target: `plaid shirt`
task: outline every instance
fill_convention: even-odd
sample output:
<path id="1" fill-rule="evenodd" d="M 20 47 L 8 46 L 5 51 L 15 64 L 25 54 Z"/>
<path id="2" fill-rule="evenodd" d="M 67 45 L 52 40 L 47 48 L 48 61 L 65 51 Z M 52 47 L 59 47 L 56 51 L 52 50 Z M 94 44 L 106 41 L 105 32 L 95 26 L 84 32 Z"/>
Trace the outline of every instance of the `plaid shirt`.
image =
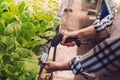
<path id="1" fill-rule="evenodd" d="M 120 69 L 120 64 L 119 60 L 120 62 L 120 38 L 117 38 L 117 39 L 110 41 L 110 40 L 112 39 L 106 40 L 104 41 L 91 50 L 91 51 L 84 55 L 80 57 L 76 57 L 71 60 L 70 63 L 70 67 L 74 74 L 78 74 L 84 72 L 89 73 L 98 72 L 103 69 L 105 69 L 110 72 L 113 70 L 117 70 Z M 109 44 L 108 41 L 109 41 L 111 42 Z M 119 63 L 119 66 L 118 64 L 117 64 L 115 63 Z M 95 53 L 92 53 L 93 52 Z M 110 67 L 111 66 L 113 67 Z"/>

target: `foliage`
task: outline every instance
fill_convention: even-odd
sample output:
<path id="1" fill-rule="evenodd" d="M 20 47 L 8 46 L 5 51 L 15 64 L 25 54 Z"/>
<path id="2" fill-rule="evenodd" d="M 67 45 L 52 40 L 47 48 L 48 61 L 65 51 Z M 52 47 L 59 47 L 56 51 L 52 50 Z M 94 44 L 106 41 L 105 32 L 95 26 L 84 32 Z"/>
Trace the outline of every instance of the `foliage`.
<path id="1" fill-rule="evenodd" d="M 56 12 L 58 5 L 58 1 L 56 0 L 0 0 L 0 80 L 35 80 L 37 76 L 39 69 L 38 62 L 37 58 L 40 56 L 38 51 L 40 46 L 49 40 L 53 38 L 55 34 L 55 30 L 54 29 L 57 24 L 58 26 L 59 20 L 60 19 L 56 16 Z"/>

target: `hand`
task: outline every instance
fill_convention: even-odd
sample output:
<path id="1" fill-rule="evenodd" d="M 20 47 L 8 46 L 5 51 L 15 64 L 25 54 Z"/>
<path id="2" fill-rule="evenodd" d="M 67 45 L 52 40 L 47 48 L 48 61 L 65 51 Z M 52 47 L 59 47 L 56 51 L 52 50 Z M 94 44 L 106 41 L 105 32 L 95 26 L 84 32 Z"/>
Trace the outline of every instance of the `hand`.
<path id="1" fill-rule="evenodd" d="M 61 44 L 68 47 L 71 47 L 76 45 L 76 42 L 75 41 L 71 41 L 73 42 L 61 43 Z"/>
<path id="2" fill-rule="evenodd" d="M 65 41 L 69 38 L 75 38 L 77 34 L 76 31 L 72 31 L 74 32 L 64 32 L 64 37 L 62 39 L 61 43 L 62 45 L 70 47 L 71 46 L 75 46 L 76 44 L 76 42 L 75 41 L 69 42 L 66 43 Z"/>
<path id="3" fill-rule="evenodd" d="M 49 72 L 58 71 L 59 69 L 59 63 L 58 62 L 48 61 L 47 62 L 43 62 L 43 65 L 45 65 L 44 68 Z"/>

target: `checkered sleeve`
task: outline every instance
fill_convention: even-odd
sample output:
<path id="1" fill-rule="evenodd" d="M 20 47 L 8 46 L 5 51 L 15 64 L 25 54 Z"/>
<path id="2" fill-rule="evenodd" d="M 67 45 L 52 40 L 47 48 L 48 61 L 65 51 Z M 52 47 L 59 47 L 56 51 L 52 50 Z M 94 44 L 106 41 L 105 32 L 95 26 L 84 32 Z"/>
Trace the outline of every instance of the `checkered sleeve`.
<path id="1" fill-rule="evenodd" d="M 104 69 L 111 71 L 114 70 L 120 69 L 120 58 L 119 60 L 120 56 L 120 38 L 116 38 L 118 39 L 109 39 L 104 41 L 96 46 L 87 53 L 84 55 L 80 57 L 76 57 L 72 59 L 69 63 L 71 69 L 74 74 L 85 73 L 83 72 L 88 73 L 92 73 L 96 72 L 95 73 L 100 71 Z"/>
<path id="2" fill-rule="evenodd" d="M 73 58 L 70 62 L 70 67 L 74 74 L 76 74 L 83 71 L 83 69 L 80 62 L 80 57 L 77 57 Z"/>
<path id="3" fill-rule="evenodd" d="M 96 33 L 106 29 L 107 27 L 111 26 L 114 20 L 114 16 L 113 15 L 109 15 L 107 16 L 101 20 L 95 20 L 93 24 L 94 27 L 96 31 Z"/>

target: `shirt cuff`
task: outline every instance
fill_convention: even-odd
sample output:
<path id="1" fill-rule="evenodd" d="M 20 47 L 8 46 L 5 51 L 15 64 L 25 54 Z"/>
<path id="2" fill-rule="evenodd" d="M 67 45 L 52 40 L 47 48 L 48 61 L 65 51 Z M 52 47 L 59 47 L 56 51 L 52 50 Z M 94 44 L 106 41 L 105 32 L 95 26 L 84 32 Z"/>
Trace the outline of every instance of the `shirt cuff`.
<path id="1" fill-rule="evenodd" d="M 97 33 L 104 30 L 108 27 L 112 25 L 114 21 L 114 16 L 113 15 L 109 15 L 107 16 L 101 20 L 95 20 L 93 24 L 94 27 L 96 32 Z"/>
<path id="2" fill-rule="evenodd" d="M 69 63 L 71 71 L 72 69 L 73 74 L 78 74 L 82 72 L 83 70 L 82 66 L 80 62 L 80 57 L 77 57 L 73 58 Z"/>

